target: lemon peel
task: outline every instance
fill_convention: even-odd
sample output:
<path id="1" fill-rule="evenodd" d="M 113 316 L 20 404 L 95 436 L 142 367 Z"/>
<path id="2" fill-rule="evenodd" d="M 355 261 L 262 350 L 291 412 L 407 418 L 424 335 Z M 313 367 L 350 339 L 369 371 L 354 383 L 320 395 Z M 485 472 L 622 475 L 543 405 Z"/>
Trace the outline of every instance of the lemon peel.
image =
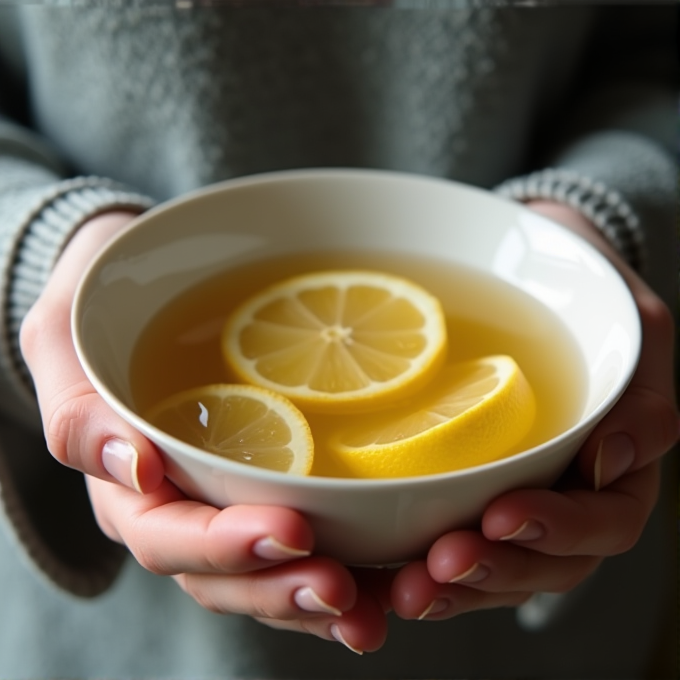
<path id="1" fill-rule="evenodd" d="M 337 428 L 329 437 L 328 448 L 341 467 L 354 476 L 368 478 L 393 478 L 442 473 L 491 462 L 508 455 L 527 433 L 533 424 L 536 408 L 533 391 L 517 363 L 510 356 L 498 355 L 446 366 L 437 380 L 435 387 L 406 404 L 369 418 L 354 418 L 352 423 Z"/>

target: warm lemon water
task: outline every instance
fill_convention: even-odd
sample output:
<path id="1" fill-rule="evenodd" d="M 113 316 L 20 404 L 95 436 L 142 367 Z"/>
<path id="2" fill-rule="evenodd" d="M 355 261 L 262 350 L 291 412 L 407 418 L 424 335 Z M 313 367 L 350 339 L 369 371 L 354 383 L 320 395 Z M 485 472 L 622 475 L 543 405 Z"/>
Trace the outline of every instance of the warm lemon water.
<path id="1" fill-rule="evenodd" d="M 536 399 L 536 415 L 533 426 L 525 437 L 506 451 L 507 455 L 535 446 L 555 436 L 575 423 L 581 414 L 585 391 L 585 366 L 576 344 L 557 317 L 543 305 L 519 290 L 489 275 L 441 261 L 400 254 L 332 252 L 295 255 L 246 265 L 215 276 L 175 299 L 150 321 L 135 350 L 131 366 L 131 384 L 138 412 L 144 413 L 159 402 L 183 390 L 202 385 L 236 381 L 225 366 L 220 344 L 220 338 L 225 321 L 235 307 L 268 285 L 293 275 L 330 269 L 371 269 L 406 277 L 426 288 L 440 300 L 446 314 L 448 338 L 448 362 L 457 363 L 470 359 L 499 354 L 511 355 L 519 365 L 533 389 Z M 313 474 L 345 477 L 345 471 L 334 464 L 323 444 L 342 416 L 321 416 L 306 414 L 309 419 L 316 446 Z M 435 383 L 425 389 L 436 389 Z"/>
<path id="2" fill-rule="evenodd" d="M 395 401 L 418 391 L 435 376 L 446 359 L 447 341 L 446 318 L 439 300 L 426 290 L 407 279 L 375 271 L 328 269 L 287 278 L 253 296 L 231 314 L 224 327 L 222 339 L 223 354 L 228 366 L 244 382 L 261 385 L 285 395 L 306 411 L 338 414 L 361 413 L 391 406 Z"/>

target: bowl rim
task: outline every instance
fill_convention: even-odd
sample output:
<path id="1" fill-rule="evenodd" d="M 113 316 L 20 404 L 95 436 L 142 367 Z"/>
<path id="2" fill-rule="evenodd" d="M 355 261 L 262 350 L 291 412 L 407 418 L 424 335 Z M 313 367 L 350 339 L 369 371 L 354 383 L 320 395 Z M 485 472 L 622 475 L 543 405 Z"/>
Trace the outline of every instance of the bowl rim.
<path id="1" fill-rule="evenodd" d="M 337 167 L 313 167 L 256 173 L 215 182 L 164 201 L 137 216 L 103 245 L 87 265 L 76 287 L 71 312 L 71 331 L 75 350 L 82 368 L 95 389 L 115 412 L 145 436 L 151 431 L 156 439 L 181 449 L 182 454 L 199 462 L 217 466 L 224 475 L 232 473 L 261 481 L 273 481 L 280 485 L 291 487 L 308 487 L 322 490 L 343 489 L 396 488 L 469 477 L 515 464 L 520 461 L 546 454 L 563 443 L 584 439 L 604 415 L 613 407 L 630 383 L 638 366 L 642 341 L 642 331 L 639 313 L 631 291 L 622 275 L 598 249 L 566 227 L 546 217 L 540 216 L 552 229 L 557 230 L 584 250 L 621 286 L 623 295 L 631 309 L 634 326 L 631 330 L 631 362 L 623 371 L 617 386 L 588 416 L 561 433 L 543 443 L 502 459 L 463 469 L 421 476 L 369 479 L 290 475 L 224 459 L 175 438 L 150 424 L 113 394 L 91 365 L 79 331 L 79 322 L 91 283 L 105 262 L 108 255 L 142 225 L 165 213 L 213 195 L 237 189 L 287 181 L 299 181 L 367 178 L 436 184 L 479 195 L 486 200 L 502 203 L 520 213 L 535 215 L 528 207 L 480 187 L 441 177 L 391 170 Z"/>

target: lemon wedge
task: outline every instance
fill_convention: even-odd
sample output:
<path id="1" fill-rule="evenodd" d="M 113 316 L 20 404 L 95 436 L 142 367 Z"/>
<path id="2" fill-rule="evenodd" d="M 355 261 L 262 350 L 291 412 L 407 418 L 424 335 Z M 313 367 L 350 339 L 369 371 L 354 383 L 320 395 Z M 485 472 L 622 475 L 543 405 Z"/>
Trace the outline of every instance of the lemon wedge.
<path id="1" fill-rule="evenodd" d="M 303 414 L 287 399 L 271 391 L 248 385 L 215 384 L 194 388 L 174 395 L 154 407 L 146 416 L 148 421 L 170 435 L 200 449 L 236 461 L 294 475 L 308 475 L 312 467 L 314 448 L 311 431 Z"/>
<path id="2" fill-rule="evenodd" d="M 535 399 L 531 388 L 520 368 L 511 357 L 501 355 L 445 366 L 433 387 L 407 404 L 370 417 L 354 418 L 351 424 L 338 427 L 329 437 L 329 453 L 337 458 L 339 465 L 353 476 L 364 478 L 390 478 L 434 474 L 466 468 L 496 460 L 509 454 L 531 428 L 535 415 Z"/>
<path id="3" fill-rule="evenodd" d="M 438 299 L 408 279 L 379 272 L 342 270 L 318 272 L 297 276 L 275 284 L 250 298 L 232 313 L 225 323 L 222 336 L 222 350 L 227 364 L 240 380 L 274 390 L 286 396 L 304 410 L 323 413 L 349 413 L 380 408 L 393 401 L 412 395 L 429 381 L 444 363 L 447 345 L 445 318 Z"/>

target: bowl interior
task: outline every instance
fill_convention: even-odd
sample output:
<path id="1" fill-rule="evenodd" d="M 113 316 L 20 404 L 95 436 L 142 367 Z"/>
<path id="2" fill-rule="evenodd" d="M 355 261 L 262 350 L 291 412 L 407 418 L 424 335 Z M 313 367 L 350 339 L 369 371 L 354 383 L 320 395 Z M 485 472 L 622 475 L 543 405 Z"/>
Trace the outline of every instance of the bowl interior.
<path id="1" fill-rule="evenodd" d="M 374 171 L 317 170 L 276 173 L 226 182 L 163 205 L 138 218 L 131 227 L 111 243 L 92 264 L 81 283 L 74 306 L 73 327 L 77 351 L 92 382 L 118 412 L 139 427 L 149 427 L 135 414 L 129 379 L 129 364 L 136 342 L 151 317 L 179 293 L 224 269 L 249 261 L 292 252 L 343 249 L 391 250 L 446 260 L 489 272 L 535 297 L 557 313 L 577 343 L 585 361 L 587 381 L 584 411 L 577 428 L 585 428 L 614 402 L 631 377 L 639 350 L 640 334 L 636 307 L 622 279 L 599 253 L 566 230 L 520 206 L 477 189 L 447 181 Z"/>

